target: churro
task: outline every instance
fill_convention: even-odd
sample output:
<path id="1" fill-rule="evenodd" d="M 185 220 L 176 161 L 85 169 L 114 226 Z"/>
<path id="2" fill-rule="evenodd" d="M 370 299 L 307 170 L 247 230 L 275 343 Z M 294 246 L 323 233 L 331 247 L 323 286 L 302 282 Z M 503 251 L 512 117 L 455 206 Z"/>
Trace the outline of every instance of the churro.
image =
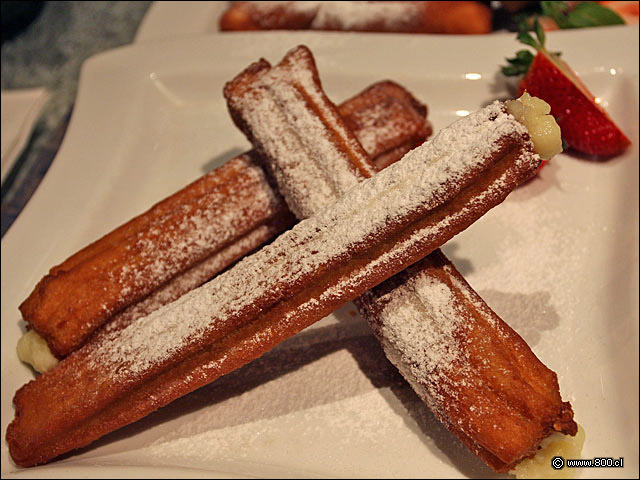
<path id="1" fill-rule="evenodd" d="M 496 471 L 505 473 L 522 460 L 534 454 L 544 438 L 557 431 L 575 436 L 576 428 L 570 403 L 562 401 L 556 375 L 535 356 L 524 340 L 490 309 L 438 249 L 420 262 L 356 299 L 356 305 L 375 333 L 387 356 L 439 419 L 470 449 Z M 263 158 L 279 183 L 286 201 L 299 218 L 321 211 L 325 202 L 337 199 L 349 189 L 339 187 L 349 184 L 342 177 L 351 173 L 355 181 L 370 171 L 350 165 L 354 157 L 337 137 L 342 130 L 326 112 L 328 100 L 322 94 L 312 60 L 303 48 L 289 54 L 294 60 L 271 67 L 265 64 L 250 69 L 234 81 L 243 86 L 236 90 L 233 82 L 226 90 L 233 116 L 258 149 L 263 152 Z M 531 112 L 525 123 L 530 134 L 535 132 L 538 144 L 559 143 L 559 129 L 548 129 L 548 123 L 554 119 L 543 112 Z M 333 192 L 325 192 L 321 200 L 305 193 L 323 184 L 335 185 Z M 526 108 L 528 99 L 520 100 L 510 102 L 506 109 Z M 285 139 L 276 145 L 274 138 Z M 558 153 L 555 145 L 550 154 Z"/>
<path id="2" fill-rule="evenodd" d="M 21 467 L 44 463 L 61 454 L 86 445 L 109 432 L 134 421 L 254 359 L 327 314 L 429 254 L 502 200 L 519 184 L 534 174 L 539 163 L 525 127 L 506 113 L 503 105 L 496 102 L 442 130 L 437 137 L 408 153 L 402 159 L 379 174 L 352 187 L 349 192 L 317 214 L 293 227 L 268 245 L 199 288 L 121 330 L 85 346 L 19 390 L 14 399 L 17 414 L 7 431 L 7 440 L 12 458 Z M 292 52 L 285 64 L 308 61 L 310 55 L 304 47 Z"/>
<path id="3" fill-rule="evenodd" d="M 48 342 L 48 346 L 58 358 L 64 357 L 84 344 L 92 336 L 120 329 L 199 286 L 236 261 L 276 236 L 294 223 L 294 219 L 279 195 L 268 182 L 253 152 L 248 152 L 209 173 L 51 269 L 20 307 L 25 322 Z M 413 146 L 418 145 L 432 132 L 426 118 L 426 108 L 402 87 L 392 82 L 379 82 L 338 106 L 339 112 L 365 146 L 367 154 L 385 164 L 396 161 Z M 54 363 L 49 352 L 20 356 L 42 372 Z M 33 347 L 40 352 L 45 345 L 38 338 Z M 20 344 L 31 343 L 28 335 Z"/>
<path id="4" fill-rule="evenodd" d="M 319 30 L 372 32 L 478 34 L 491 32 L 491 9 L 481 2 L 469 1 L 451 2 L 401 1 L 242 1 L 231 4 L 220 19 L 220 31 L 280 30 Z"/>

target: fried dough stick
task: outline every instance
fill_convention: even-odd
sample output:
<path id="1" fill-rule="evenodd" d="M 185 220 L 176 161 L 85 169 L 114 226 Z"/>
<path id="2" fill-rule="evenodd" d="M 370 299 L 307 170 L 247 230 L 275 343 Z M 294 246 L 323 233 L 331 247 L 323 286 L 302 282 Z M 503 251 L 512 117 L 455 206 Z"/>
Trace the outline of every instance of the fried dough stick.
<path id="1" fill-rule="evenodd" d="M 232 3 L 220 18 L 220 31 L 285 30 L 313 30 L 414 33 L 482 34 L 491 32 L 491 9 L 481 2 L 471 1 L 363 1 L 319 2 L 297 1 L 280 2 L 258 1 L 242 1 Z"/>
<path id="2" fill-rule="evenodd" d="M 20 307 L 24 320 L 45 339 L 54 355 L 60 359 L 83 345 L 91 335 L 118 330 L 201 285 L 233 263 L 291 226 L 295 220 L 280 196 L 267 181 L 252 152 L 248 152 L 217 168 L 80 251 L 49 272 Z M 431 126 L 426 120 L 426 108 L 402 87 L 392 82 L 378 82 L 339 106 L 339 112 L 365 146 L 367 153 L 384 165 L 396 161 L 431 134 Z"/>
<path id="3" fill-rule="evenodd" d="M 422 261 L 357 299 L 356 305 L 375 333 L 387 356 L 441 421 L 477 455 L 496 471 L 505 473 L 521 460 L 534 454 L 544 438 L 557 430 L 575 436 L 576 426 L 570 404 L 562 401 L 556 375 L 535 356 L 524 340 L 490 309 L 438 249 Z M 361 158 L 354 164 L 350 152 L 337 149 L 335 155 L 327 155 L 318 137 L 330 140 L 333 134 L 330 126 L 320 129 L 324 112 L 316 105 L 322 93 L 319 82 L 308 82 L 307 78 L 317 76 L 312 60 L 303 49 L 289 54 L 297 60 L 270 68 L 266 64 L 248 71 L 225 89 L 233 118 L 252 141 L 276 179 L 286 201 L 300 219 L 322 210 L 325 202 L 336 200 L 349 189 L 345 177 L 352 171 L 353 180 L 368 176 L 371 170 L 361 168 Z M 324 192 L 322 197 L 308 195 L 327 184 L 337 186 L 332 192 Z M 236 84 L 243 85 L 239 93 Z"/>
<path id="4" fill-rule="evenodd" d="M 309 219 L 302 221 L 254 254 L 247 257 L 206 284 L 123 329 L 73 353 L 54 368 L 21 388 L 14 397 L 16 416 L 6 432 L 11 457 L 21 467 L 43 463 L 73 449 L 83 447 L 106 434 L 136 420 L 256 358 L 339 307 L 429 254 L 501 201 L 518 185 L 535 174 L 539 161 L 526 130 L 498 102 L 464 118 L 442 130 L 437 138 L 409 152 L 397 163 L 350 189 L 348 193 Z M 366 154 L 341 120 L 337 111 L 324 96 L 314 100 L 322 102 L 323 121 L 329 124 L 335 145 L 353 147 L 352 157 L 368 163 Z M 295 63 L 311 57 L 308 51 L 301 58 L 295 52 L 287 56 L 282 64 Z M 317 76 L 306 79 L 316 83 Z"/>

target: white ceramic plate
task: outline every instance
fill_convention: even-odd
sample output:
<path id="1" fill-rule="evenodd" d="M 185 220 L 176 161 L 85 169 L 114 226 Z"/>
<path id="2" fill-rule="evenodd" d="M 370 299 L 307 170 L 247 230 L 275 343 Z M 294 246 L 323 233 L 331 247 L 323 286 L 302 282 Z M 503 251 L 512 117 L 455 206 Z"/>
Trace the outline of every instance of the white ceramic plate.
<path id="1" fill-rule="evenodd" d="M 2 433 L 13 416 L 12 395 L 33 374 L 15 358 L 15 344 L 23 329 L 17 307 L 52 265 L 249 146 L 229 119 L 221 93 L 223 84 L 251 62 L 262 56 L 277 62 L 288 49 L 303 42 L 313 49 L 328 96 L 339 102 L 375 81 L 390 78 L 402 83 L 430 106 L 429 117 L 438 131 L 458 116 L 508 94 L 497 72 L 499 64 L 519 47 L 513 36 L 465 37 L 297 33 L 218 35 L 128 47 L 94 57 L 85 64 L 73 118 L 59 153 L 36 193 L 2 241 Z M 634 146 L 624 155 L 602 163 L 561 154 L 539 175 L 445 247 L 445 251 L 490 305 L 526 339 L 541 359 L 558 373 L 562 395 L 573 404 L 577 420 L 588 434 L 582 458 L 599 456 L 624 457 L 625 469 L 583 470 L 581 476 L 638 477 L 638 27 L 551 33 L 547 42 L 554 51 L 560 49 L 631 138 Z M 21 471 L 10 462 L 5 441 L 2 446 L 2 476 L 280 476 L 409 477 L 492 476 L 491 472 L 439 424 L 384 359 L 366 326 L 348 305 L 254 363 L 105 438 L 88 449 L 38 469 Z"/>

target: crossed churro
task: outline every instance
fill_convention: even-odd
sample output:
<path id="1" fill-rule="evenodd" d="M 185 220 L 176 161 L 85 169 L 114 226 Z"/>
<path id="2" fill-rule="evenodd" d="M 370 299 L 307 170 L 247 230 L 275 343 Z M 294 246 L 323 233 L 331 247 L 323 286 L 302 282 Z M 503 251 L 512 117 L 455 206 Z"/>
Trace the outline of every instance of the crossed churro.
<path id="1" fill-rule="evenodd" d="M 408 153 L 402 160 L 376 175 L 368 156 L 322 91 L 309 51 L 298 47 L 274 70 L 265 61 L 254 64 L 225 89 L 228 96 L 241 92 L 231 109 L 235 119 L 256 143 L 259 153 L 273 159 L 293 148 L 307 153 L 296 158 L 303 162 L 314 151 L 317 169 L 327 173 L 326 160 L 340 178 L 329 176 L 321 188 L 333 196 L 325 199 L 311 193 L 311 199 L 324 203 L 318 211 L 309 202 L 290 207 L 300 215 L 313 215 L 204 285 L 118 331 L 105 332 L 69 356 L 53 369 L 21 388 L 15 396 L 16 417 L 6 432 L 13 461 L 24 466 L 46 462 L 65 452 L 84 446 L 105 434 L 134 421 L 260 356 L 293 334 L 420 260 L 503 200 L 512 189 L 535 173 L 539 162 L 526 128 L 507 113 L 503 104 L 495 103 L 447 127 L 432 141 Z M 260 122 L 264 110 L 255 95 L 241 95 L 253 89 L 253 82 L 259 82 L 261 91 L 278 91 L 277 104 L 284 108 L 269 109 L 268 123 Z M 288 166 L 279 171 L 272 166 L 277 181 L 293 191 L 297 179 Z M 282 91 L 272 86 L 284 76 L 297 87 Z M 256 130 L 255 125 L 277 129 L 277 139 Z M 311 139 L 299 129 L 322 132 Z M 50 407 L 44 411 L 38 407 L 45 400 Z M 296 196 L 283 188 L 284 196 Z"/>
<path id="2" fill-rule="evenodd" d="M 62 358 L 80 347 L 93 336 L 122 329 L 138 318 L 145 316 L 199 286 L 241 258 L 291 226 L 295 219 L 278 193 L 270 184 L 258 163 L 254 152 L 248 152 L 227 162 L 75 254 L 47 274 L 20 307 L 24 321 L 46 340 L 55 357 Z M 431 134 L 431 126 L 426 120 L 426 108 L 404 89 L 393 82 L 378 82 L 337 107 L 340 114 L 366 148 L 367 153 L 381 164 L 393 163 Z M 32 360 L 23 358 L 40 370 L 44 370 Z"/>
<path id="3" fill-rule="evenodd" d="M 437 250 L 418 263 L 356 299 L 356 305 L 373 330 L 389 359 L 441 421 L 477 455 L 496 471 L 507 472 L 524 458 L 534 455 L 543 439 L 555 431 L 575 435 L 577 429 L 570 404 L 562 401 L 556 375 L 535 356 L 524 340 L 490 309 L 441 252 Z M 310 52 L 302 46 L 289 53 L 275 68 L 263 62 L 255 64 L 229 84 L 225 90 L 232 116 L 254 145 L 277 180 L 280 190 L 291 209 L 301 219 L 321 211 L 326 203 L 336 200 L 349 190 L 348 176 L 357 181 L 370 175 L 372 168 L 363 169 L 359 149 L 350 150 L 351 143 L 336 140 L 335 126 L 327 118 L 324 99 Z M 333 191 L 323 191 L 322 196 L 308 195 L 309 191 L 320 191 L 323 185 L 334 185 Z M 452 132 L 447 132 L 446 143 L 456 142 Z M 465 132 L 480 137 L 484 132 Z M 442 139 L 436 137 L 431 142 L 438 144 Z"/>
<path id="4" fill-rule="evenodd" d="M 491 9 L 480 2 L 469 1 L 443 2 L 413 1 L 345 1 L 338 2 L 326 1 L 239 1 L 230 5 L 220 18 L 220 31 L 288 30 L 318 30 L 374 32 L 416 33 L 482 34 L 491 32 L 492 26 Z"/>

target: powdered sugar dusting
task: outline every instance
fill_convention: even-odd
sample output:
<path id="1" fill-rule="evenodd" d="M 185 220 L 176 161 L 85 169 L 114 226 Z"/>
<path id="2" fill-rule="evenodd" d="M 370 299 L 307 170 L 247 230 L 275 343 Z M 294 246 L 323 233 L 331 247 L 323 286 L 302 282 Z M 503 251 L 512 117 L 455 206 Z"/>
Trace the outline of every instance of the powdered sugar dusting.
<path id="1" fill-rule="evenodd" d="M 300 284 L 322 266 L 349 259 L 365 239 L 376 238 L 389 223 L 410 212 L 425 206 L 433 207 L 446 198 L 443 186 L 452 178 L 458 178 L 484 161 L 496 149 L 496 142 L 504 135 L 523 132 L 523 127 L 502 110 L 501 104 L 496 103 L 458 121 L 430 142 L 411 152 L 401 161 L 352 189 L 332 206 L 310 219 L 303 221 L 255 254 L 242 260 L 233 268 L 208 283 L 131 325 L 114 336 L 107 336 L 93 356 L 93 362 L 116 373 L 112 381 L 121 376 L 132 379 L 147 372 L 154 366 L 172 359 L 174 354 L 197 344 L 200 340 L 213 341 L 232 327 L 235 319 L 266 295 L 279 297 L 287 286 Z M 417 233 L 408 240 L 397 245 L 387 256 L 397 255 L 437 231 L 437 226 Z M 523 154 L 516 160 L 534 166 L 539 162 L 534 154 Z M 322 296 L 338 294 L 349 286 L 343 283 Z M 358 281 L 358 275 L 369 275 L 365 269 L 347 281 Z M 379 258 L 375 262 L 384 262 L 386 258 Z M 499 179 L 494 188 L 499 188 Z"/>
<path id="2" fill-rule="evenodd" d="M 444 269 L 448 274 L 453 286 L 464 296 L 465 300 L 471 304 L 476 312 L 483 317 L 484 321 L 498 332 L 501 327 L 499 319 L 484 301 L 472 290 L 470 291 L 469 287 L 462 282 L 453 274 L 451 266 L 445 266 Z"/>
<path id="3" fill-rule="evenodd" d="M 214 250 L 221 247 L 217 242 L 211 245 L 212 253 L 210 258 L 200 261 L 201 242 L 194 243 L 196 251 L 182 250 L 182 256 L 189 259 L 181 266 L 189 272 L 178 273 L 162 286 L 165 273 L 157 278 L 150 277 L 144 283 L 145 273 L 136 271 L 139 265 L 131 258 L 111 262 L 108 268 L 98 268 L 95 261 L 89 262 L 94 273 L 104 272 L 103 279 L 109 280 L 110 285 L 95 289 L 102 298 L 97 315 L 105 319 L 104 329 L 108 331 L 121 329 L 135 319 L 146 315 L 190 290 L 202 284 L 234 261 L 251 251 L 283 229 L 273 226 L 261 225 L 243 238 L 234 238 L 231 244 L 219 251 Z M 424 126 L 424 121 L 408 102 L 393 101 L 393 97 L 372 94 L 381 87 L 377 85 L 353 98 L 340 108 L 340 113 L 349 123 L 356 136 L 363 134 L 369 137 L 379 135 L 383 145 L 375 145 L 375 149 L 367 152 L 373 157 L 404 140 L 407 135 L 416 135 L 416 129 Z M 252 188 L 259 192 L 271 188 L 256 169 L 256 164 L 243 156 L 232 160 L 226 165 L 202 177 L 191 185 L 157 205 L 151 211 L 123 226 L 135 234 L 134 243 L 143 237 L 143 231 L 153 229 L 154 235 L 161 235 L 156 223 L 173 213 L 180 214 L 198 196 L 212 194 L 212 185 L 224 183 L 225 190 L 232 194 L 237 186 L 250 195 Z M 255 223 L 267 221 L 274 209 L 260 210 L 260 205 L 248 203 L 242 214 L 250 216 Z M 123 253 L 124 257 L 133 257 L 130 252 L 136 252 L 130 235 L 124 240 L 129 243 Z M 97 242 L 104 247 L 108 239 L 119 232 L 123 233 L 121 228 Z M 87 321 L 83 323 L 90 331 L 100 326 L 98 322 Z M 254 186 L 245 180 L 253 177 L 263 180 Z M 395 95 L 397 91 L 404 93 L 401 87 L 395 86 L 387 95 Z M 108 253 L 113 251 L 117 244 L 114 240 L 111 247 L 103 249 Z M 67 260 L 60 268 L 69 269 L 71 261 Z M 151 250 L 151 239 L 146 240 L 146 251 Z M 388 111 L 377 107 L 382 103 L 388 106 Z M 126 275 L 135 280 L 135 284 L 127 282 Z M 136 229 L 131 228 L 131 222 L 137 222 Z M 149 296 L 139 299 L 151 289 Z M 169 275 L 181 267 L 175 266 Z M 404 122 L 398 122 L 399 118 L 408 119 Z M 162 263 L 155 266 L 162 270 Z M 233 206 L 233 197 L 229 203 Z M 113 295 L 106 295 L 109 290 Z M 249 154 L 252 159 L 256 156 Z"/>
<path id="4" fill-rule="evenodd" d="M 488 329 L 490 339 L 501 335 L 503 331 L 499 321 L 482 300 L 463 282 L 459 281 L 450 266 L 444 266 L 435 273 L 423 270 L 405 280 L 407 274 L 400 279 L 391 280 L 396 287 L 379 299 L 374 292 L 364 294 L 358 302 L 364 317 L 373 329 L 387 356 L 419 395 L 443 423 L 475 440 L 480 428 L 474 420 L 490 414 L 487 397 L 482 395 L 483 370 L 491 365 L 497 365 L 489 355 L 468 350 L 466 342 L 471 341 L 467 331 L 481 325 Z M 492 111 L 486 119 L 480 116 L 467 123 L 459 122 L 445 130 L 429 144 L 431 151 L 429 157 L 434 163 L 443 162 L 442 169 L 429 173 L 437 175 L 436 181 L 446 184 L 448 178 L 456 178 L 457 164 L 465 159 L 451 157 L 451 146 L 459 142 L 466 148 L 477 149 L 473 154 L 478 158 L 486 158 L 492 144 L 486 142 L 494 127 L 487 119 L 494 119 L 500 136 L 507 135 L 510 128 L 522 135 L 526 134 L 526 129 L 520 125 L 503 128 L 514 120 L 502 114 L 502 107 L 497 103 L 485 110 Z M 507 178 L 506 172 L 468 202 L 466 207 L 447 216 L 435 226 L 423 229 L 355 272 L 342 282 L 324 291 L 317 300 L 311 299 L 303 307 L 309 309 L 349 290 L 352 284 L 369 277 L 396 255 L 400 256 L 421 238 L 435 237 L 443 227 L 449 225 L 466 216 L 469 211 L 489 198 L 504 195 Z M 289 202 L 295 202 L 297 197 L 289 192 L 293 188 L 315 183 L 318 179 L 297 176 L 297 183 L 284 192 Z M 516 161 L 537 163 L 537 158 L 530 152 L 525 152 Z M 376 139 L 361 135 L 362 142 L 368 150 L 374 149 Z M 312 212 L 321 210 L 306 198 L 306 210 Z M 424 152 L 422 148 L 405 156 L 404 161 Z M 502 365 L 504 375 L 513 374 L 511 365 Z M 277 157 L 271 160 L 276 164 L 287 159 Z M 286 315 L 281 322 L 290 322 L 290 315 Z M 348 164 L 350 159 L 344 154 L 342 161 Z M 381 311 L 376 308 L 375 303 L 384 305 Z M 460 415 L 460 410 L 465 410 L 469 416 Z M 360 122 L 366 129 L 367 118 Z M 462 154 L 469 154 L 463 147 Z"/>
<path id="5" fill-rule="evenodd" d="M 345 161 L 341 144 L 347 144 L 357 163 L 367 169 L 368 177 L 375 172 L 354 136 L 345 129 L 337 112 L 326 98 L 314 78 L 314 69 L 310 68 L 311 59 L 306 50 L 297 49 L 290 52 L 283 63 L 260 74 L 249 90 L 242 95 L 227 95 L 230 106 L 233 110 L 240 113 L 267 160 L 277 158 L 278 162 L 269 164 L 278 183 L 281 192 L 298 218 L 308 218 L 319 208 L 324 208 L 344 192 L 357 184 L 363 177 L 362 173 L 353 166 L 353 162 Z"/>
<path id="6" fill-rule="evenodd" d="M 420 19 L 421 11 L 420 6 L 415 2 L 387 1 L 370 2 L 362 1 L 331 1 L 322 3 L 311 25 L 311 29 L 365 30 L 370 28 L 374 25 L 383 30 L 396 30 L 402 26 L 413 23 L 412 20 Z"/>
<path id="7" fill-rule="evenodd" d="M 368 152 L 377 150 L 380 144 L 384 143 L 387 137 L 400 129 L 401 125 L 397 124 L 402 120 L 396 115 L 392 117 L 394 121 L 390 122 L 384 131 L 380 131 L 377 127 L 377 119 L 384 115 L 384 111 L 389 106 L 382 104 L 376 104 L 372 110 L 365 112 L 367 116 L 360 115 L 358 119 L 361 123 L 362 128 L 361 133 L 358 137 L 364 149 Z"/>
<path id="8" fill-rule="evenodd" d="M 263 224 L 243 237 L 235 240 L 229 245 L 184 272 L 177 275 L 146 298 L 117 314 L 102 330 L 106 332 L 122 329 L 136 319 L 149 314 L 164 305 L 171 302 L 210 279 L 234 261 L 240 258 L 280 231 L 271 225 Z M 418 124 L 415 119 L 407 120 L 407 116 L 411 114 L 418 116 L 403 103 L 376 102 L 368 108 L 364 108 L 360 105 L 349 109 L 343 114 L 354 123 L 353 133 L 359 138 L 366 138 L 365 150 L 373 156 L 380 152 L 380 144 L 396 144 L 403 135 L 412 135 Z M 228 163 L 239 172 L 249 169 L 237 178 L 242 178 L 248 173 L 250 177 L 260 178 L 260 172 L 254 172 L 256 165 L 242 156 Z M 295 175 L 295 181 L 291 186 L 292 191 L 306 183 L 314 186 L 315 182 L 303 182 L 304 176 L 307 172 L 296 172 L 297 166 L 291 166 L 291 175 Z M 254 188 L 261 197 L 262 190 L 271 188 L 263 178 L 259 188 Z M 340 191 L 326 198 L 334 201 L 344 192 Z M 319 210 L 323 206 L 314 204 L 307 207 Z M 246 190 L 252 187 L 243 183 L 238 186 Z M 194 258 L 194 252 L 183 252 Z M 297 198 L 305 197 L 301 193 Z M 304 166 L 310 162 L 302 162 Z M 259 214 L 254 208 L 253 213 Z M 412 130 L 407 133 L 402 130 Z"/>
<path id="9" fill-rule="evenodd" d="M 370 321 L 383 346 L 386 355 L 412 384 L 418 383 L 424 386 L 435 385 L 442 386 L 440 379 L 448 377 L 454 367 L 464 365 L 464 352 L 459 346 L 456 334 L 460 329 L 463 321 L 454 303 L 455 295 L 447 285 L 426 274 L 414 276 L 401 287 L 377 300 L 386 304 L 375 321 Z M 431 409 L 438 409 L 444 399 L 437 388 L 431 388 L 426 399 Z"/>
<path id="10" fill-rule="evenodd" d="M 138 232 L 136 238 L 126 246 L 129 261 L 116 270 L 109 273 L 110 282 L 120 286 L 119 298 L 143 295 L 165 283 L 187 266 L 205 258 L 217 249 L 232 241 L 238 232 L 246 232 L 255 220 L 244 213 L 248 204 L 256 211 L 264 211 L 266 216 L 272 215 L 280 208 L 281 202 L 265 180 L 263 171 L 246 157 L 240 156 L 223 167 L 237 171 L 234 182 L 200 196 L 192 203 L 180 205 L 180 209 L 154 219 L 150 226 Z M 106 306 L 108 310 L 114 307 Z"/>
<path id="11" fill-rule="evenodd" d="M 297 13 L 315 14 L 320 6 L 326 2 L 320 1 L 251 1 L 248 2 L 255 11 L 263 15 L 270 13 L 279 8 L 288 8 Z"/>
<path id="12" fill-rule="evenodd" d="M 368 92 L 376 101 L 364 106 L 356 99 L 352 102 L 347 102 L 339 108 L 344 117 L 346 111 L 346 123 L 357 135 L 359 141 L 376 164 L 380 163 L 385 166 L 399 159 L 409 150 L 422 143 L 432 133 L 432 129 L 421 108 L 409 94 L 391 83 L 383 82 L 371 87 Z M 384 158 L 375 158 L 384 154 L 390 155 L 389 161 L 384 162 Z"/>
<path id="13" fill-rule="evenodd" d="M 303 16 L 311 22 L 308 28 L 320 30 L 368 30 L 374 27 L 378 30 L 387 31 L 398 31 L 416 24 L 420 25 L 422 12 L 419 2 L 384 1 L 252 1 L 249 3 L 255 16 L 255 21 L 264 28 L 287 28 L 287 22 L 283 20 L 288 16 L 296 18 Z M 271 17 L 275 14 L 285 17 L 277 21 Z"/>
<path id="14" fill-rule="evenodd" d="M 141 301 L 135 304 L 118 314 L 99 331 L 98 336 L 123 329 L 137 319 L 147 315 L 167 304 L 174 301 L 186 293 L 198 287 L 213 277 L 232 263 L 262 244 L 281 230 L 267 223 L 258 227 L 246 235 L 187 270 L 174 277 L 166 284 Z"/>

